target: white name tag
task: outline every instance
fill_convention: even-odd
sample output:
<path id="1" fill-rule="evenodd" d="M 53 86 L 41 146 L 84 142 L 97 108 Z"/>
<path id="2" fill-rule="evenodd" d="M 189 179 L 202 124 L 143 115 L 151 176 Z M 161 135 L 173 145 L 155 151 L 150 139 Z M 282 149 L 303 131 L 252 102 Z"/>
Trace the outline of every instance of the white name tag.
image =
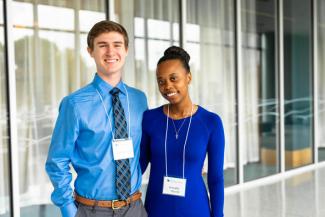
<path id="1" fill-rule="evenodd" d="M 163 194 L 178 196 L 180 196 L 185 197 L 186 185 L 186 179 L 170 177 L 166 177 L 165 175 L 163 183 Z"/>
<path id="2" fill-rule="evenodd" d="M 112 145 L 114 160 L 118 160 L 132 158 L 134 157 L 134 154 L 133 143 L 131 139 L 118 139 L 112 141 Z"/>

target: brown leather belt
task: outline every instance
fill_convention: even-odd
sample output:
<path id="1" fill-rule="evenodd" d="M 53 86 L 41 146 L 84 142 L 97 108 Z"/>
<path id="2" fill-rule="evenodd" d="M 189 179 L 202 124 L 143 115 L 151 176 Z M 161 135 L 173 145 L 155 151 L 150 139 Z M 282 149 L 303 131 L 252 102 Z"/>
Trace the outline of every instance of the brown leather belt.
<path id="1" fill-rule="evenodd" d="M 112 201 L 104 200 L 94 200 L 85 198 L 81 196 L 76 193 L 74 193 L 74 197 L 76 201 L 84 205 L 89 206 L 94 206 L 110 208 L 114 209 L 118 209 L 125 206 L 129 205 L 132 202 L 134 202 L 140 199 L 142 194 L 140 193 L 142 192 L 136 192 L 127 199 L 125 200 L 110 200 Z"/>

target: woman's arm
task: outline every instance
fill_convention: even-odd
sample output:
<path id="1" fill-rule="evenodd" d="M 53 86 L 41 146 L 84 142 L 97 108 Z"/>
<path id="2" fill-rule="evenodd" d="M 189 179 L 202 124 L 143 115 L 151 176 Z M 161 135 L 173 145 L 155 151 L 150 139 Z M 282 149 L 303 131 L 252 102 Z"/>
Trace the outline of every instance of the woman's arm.
<path id="1" fill-rule="evenodd" d="M 149 162 L 150 162 L 150 138 L 147 132 L 146 131 L 146 124 L 149 124 L 149 122 L 147 122 L 145 117 L 145 113 L 143 114 L 142 129 L 142 136 L 140 146 L 140 163 L 142 174 L 145 172 Z"/>
<path id="2" fill-rule="evenodd" d="M 213 128 L 211 132 L 208 147 L 208 184 L 210 195 L 210 199 L 212 214 L 213 217 L 223 217 L 224 195 L 224 179 L 223 175 L 224 153 L 224 144 L 225 146 L 224 132 L 221 119 L 217 115 L 217 118 L 213 122 Z"/>

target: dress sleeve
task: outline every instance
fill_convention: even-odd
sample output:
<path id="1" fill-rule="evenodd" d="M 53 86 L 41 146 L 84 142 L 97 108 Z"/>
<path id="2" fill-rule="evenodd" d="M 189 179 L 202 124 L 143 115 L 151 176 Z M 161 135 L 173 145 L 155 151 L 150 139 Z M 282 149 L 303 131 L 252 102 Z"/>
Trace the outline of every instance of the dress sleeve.
<path id="1" fill-rule="evenodd" d="M 145 116 L 146 118 L 145 112 L 143 116 L 142 127 L 142 135 L 140 147 L 140 164 L 142 173 L 144 173 L 145 172 L 149 162 L 150 162 L 150 138 L 148 133 L 146 130 L 147 124 L 149 124 L 149 122 L 147 122 Z"/>
<path id="2" fill-rule="evenodd" d="M 51 198 L 54 204 L 60 208 L 63 217 L 74 217 L 76 213 L 77 209 L 74 203 L 74 200 L 72 196 L 72 189 L 70 185 L 72 177 L 70 170 L 71 155 L 73 151 L 75 146 L 75 142 L 78 136 L 79 132 L 79 120 L 76 113 L 75 108 L 69 101 L 68 98 L 64 98 L 60 105 L 59 111 L 59 115 L 54 129 L 46 163 L 45 167 L 54 188 Z"/>
<path id="3" fill-rule="evenodd" d="M 223 175 L 224 153 L 224 144 L 225 146 L 224 132 L 221 119 L 218 117 L 214 122 L 212 131 L 211 129 L 211 134 L 209 139 L 208 150 L 208 184 L 210 196 L 210 200 L 212 213 L 212 217 L 223 217 L 224 195 L 224 179 Z"/>

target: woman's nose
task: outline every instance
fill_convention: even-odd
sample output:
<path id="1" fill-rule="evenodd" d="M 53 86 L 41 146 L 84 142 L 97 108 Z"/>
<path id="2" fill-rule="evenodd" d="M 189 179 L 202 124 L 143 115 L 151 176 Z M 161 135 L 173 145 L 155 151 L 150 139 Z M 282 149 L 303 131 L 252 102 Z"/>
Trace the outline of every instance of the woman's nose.
<path id="1" fill-rule="evenodd" d="M 166 80 L 164 89 L 166 90 L 170 90 L 171 88 L 171 82 L 167 81 Z"/>

